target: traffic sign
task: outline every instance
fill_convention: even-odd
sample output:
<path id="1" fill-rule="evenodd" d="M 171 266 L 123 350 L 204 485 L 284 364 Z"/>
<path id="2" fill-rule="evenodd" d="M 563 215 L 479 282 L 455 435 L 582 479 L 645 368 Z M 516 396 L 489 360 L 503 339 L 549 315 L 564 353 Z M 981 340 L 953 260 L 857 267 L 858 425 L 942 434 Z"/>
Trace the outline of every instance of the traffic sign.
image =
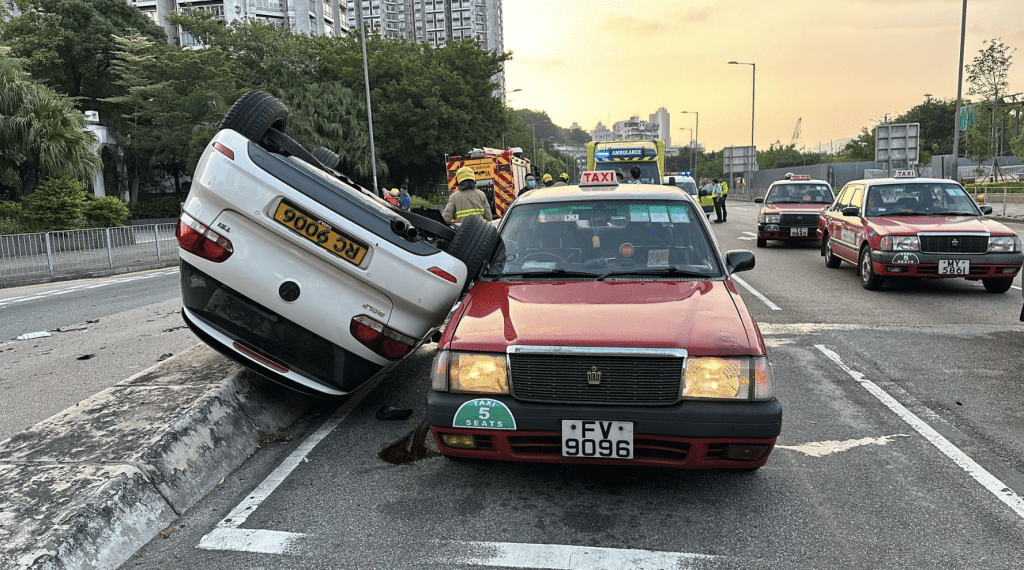
<path id="1" fill-rule="evenodd" d="M 973 105 L 970 106 L 962 107 L 960 111 L 959 122 L 959 130 L 964 131 L 969 129 L 973 121 Z"/>

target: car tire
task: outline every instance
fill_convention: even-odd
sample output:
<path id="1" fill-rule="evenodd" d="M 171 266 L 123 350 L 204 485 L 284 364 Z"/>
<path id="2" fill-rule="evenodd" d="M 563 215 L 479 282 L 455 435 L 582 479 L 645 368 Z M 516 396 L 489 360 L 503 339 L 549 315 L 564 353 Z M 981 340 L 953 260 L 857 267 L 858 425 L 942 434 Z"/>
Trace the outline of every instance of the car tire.
<path id="1" fill-rule="evenodd" d="M 1010 289 L 1013 282 L 1013 278 L 986 278 L 981 280 L 986 290 L 991 293 L 1004 293 Z"/>
<path id="2" fill-rule="evenodd" d="M 248 139 L 258 144 L 262 141 L 271 128 L 284 132 L 288 119 L 288 111 L 286 107 L 281 101 L 265 92 L 257 90 L 251 90 L 244 94 L 234 103 L 220 123 L 219 129 L 230 129 L 238 132 Z"/>
<path id="3" fill-rule="evenodd" d="M 319 146 L 314 149 L 312 153 L 313 157 L 317 159 L 321 164 L 331 169 L 336 169 L 340 163 L 340 156 L 329 149 L 325 147 Z"/>
<path id="4" fill-rule="evenodd" d="M 756 241 L 756 247 L 760 248 L 764 248 L 767 247 L 767 239 L 758 237 Z"/>
<path id="5" fill-rule="evenodd" d="M 470 216 L 463 221 L 460 227 L 446 250 L 449 254 L 463 262 L 467 267 L 467 279 L 463 293 L 468 287 L 470 282 L 474 281 L 482 269 L 485 262 L 492 252 L 497 239 L 497 230 L 480 216 Z"/>
<path id="6" fill-rule="evenodd" d="M 884 279 L 880 276 L 874 273 L 870 256 L 870 249 L 865 245 L 861 250 L 858 266 L 862 285 L 866 290 L 877 290 L 881 289 Z"/>
<path id="7" fill-rule="evenodd" d="M 830 247 L 830 237 L 826 234 L 822 241 L 822 254 L 825 258 L 825 263 L 826 267 L 834 269 L 840 267 L 842 260 L 833 254 Z"/>

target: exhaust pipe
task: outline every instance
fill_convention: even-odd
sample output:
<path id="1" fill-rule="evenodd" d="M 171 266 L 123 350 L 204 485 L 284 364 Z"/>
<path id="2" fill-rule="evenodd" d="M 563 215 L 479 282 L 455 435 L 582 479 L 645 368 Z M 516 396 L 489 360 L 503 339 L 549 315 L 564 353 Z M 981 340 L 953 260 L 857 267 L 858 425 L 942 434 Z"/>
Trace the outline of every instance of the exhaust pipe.
<path id="1" fill-rule="evenodd" d="M 390 227 L 393 232 L 410 242 L 418 240 L 418 230 L 404 219 L 399 217 L 390 219 Z"/>

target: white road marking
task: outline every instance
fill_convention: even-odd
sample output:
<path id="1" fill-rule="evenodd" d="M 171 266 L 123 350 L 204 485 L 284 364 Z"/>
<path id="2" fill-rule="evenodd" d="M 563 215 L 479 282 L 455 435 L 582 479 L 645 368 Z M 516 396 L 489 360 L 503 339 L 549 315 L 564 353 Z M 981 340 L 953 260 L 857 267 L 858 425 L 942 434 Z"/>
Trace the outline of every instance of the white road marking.
<path id="1" fill-rule="evenodd" d="M 30 296 L 18 297 L 14 297 L 0 300 L 0 309 L 11 304 L 41 299 L 73 292 L 107 286 L 113 284 L 117 284 L 167 275 L 179 271 L 175 268 L 166 270 L 156 271 L 130 277 L 117 279 L 111 279 L 96 283 L 78 284 Z"/>
<path id="2" fill-rule="evenodd" d="M 742 286 L 768 306 L 772 311 L 779 311 L 782 309 L 770 301 L 762 294 L 756 290 L 740 278 L 734 275 L 730 277 L 730 279 Z"/>
<path id="3" fill-rule="evenodd" d="M 329 433 L 333 431 L 378 383 L 381 378 L 366 385 L 355 394 L 318 429 L 304 441 L 248 496 L 242 501 L 209 533 L 202 538 L 196 547 L 209 550 L 226 550 L 246 552 L 275 553 L 280 554 L 293 547 L 305 536 L 304 534 L 258 529 L 239 529 L 250 514 L 256 510 L 306 457 Z"/>
<path id="4" fill-rule="evenodd" d="M 1020 290 L 1023 288 L 1020 286 L 1012 285 L 1011 287 L 1014 289 Z"/>
<path id="5" fill-rule="evenodd" d="M 886 445 L 895 438 L 900 437 L 909 437 L 909 434 L 896 434 L 888 436 L 884 436 L 877 438 L 864 438 L 851 440 L 839 441 L 808 442 L 804 444 L 791 446 L 783 445 L 776 445 L 774 449 L 787 449 L 797 451 L 813 457 L 822 457 L 866 445 Z"/>
<path id="6" fill-rule="evenodd" d="M 697 554 L 642 550 L 556 545 L 489 542 L 469 542 L 475 549 L 496 551 L 492 556 L 469 559 L 463 563 L 471 565 L 554 570 L 632 570 L 677 569 L 705 567 L 706 562 L 720 557 Z"/>
<path id="7" fill-rule="evenodd" d="M 822 345 L 814 345 L 818 350 L 835 363 L 851 377 L 940 451 L 948 457 L 976 481 L 1010 508 L 1017 515 L 1024 519 L 1024 499 L 962 451 L 873 382 L 867 379 L 865 375 L 848 367 L 836 352 Z"/>

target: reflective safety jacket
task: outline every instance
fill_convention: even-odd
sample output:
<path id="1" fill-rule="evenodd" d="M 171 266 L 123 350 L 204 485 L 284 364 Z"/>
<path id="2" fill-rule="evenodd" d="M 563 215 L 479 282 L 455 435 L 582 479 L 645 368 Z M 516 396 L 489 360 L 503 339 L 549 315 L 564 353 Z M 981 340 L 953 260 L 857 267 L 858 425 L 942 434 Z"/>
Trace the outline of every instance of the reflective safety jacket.
<path id="1" fill-rule="evenodd" d="M 723 180 L 720 184 L 721 184 L 722 190 L 722 195 L 723 197 L 727 196 L 729 191 L 729 187 L 726 181 Z"/>
<path id="2" fill-rule="evenodd" d="M 492 221 L 492 213 L 485 194 L 480 190 L 475 188 L 467 190 L 458 190 L 451 195 L 443 213 L 444 220 L 450 223 L 461 223 L 466 217 L 474 215 L 482 216 L 486 221 Z"/>

